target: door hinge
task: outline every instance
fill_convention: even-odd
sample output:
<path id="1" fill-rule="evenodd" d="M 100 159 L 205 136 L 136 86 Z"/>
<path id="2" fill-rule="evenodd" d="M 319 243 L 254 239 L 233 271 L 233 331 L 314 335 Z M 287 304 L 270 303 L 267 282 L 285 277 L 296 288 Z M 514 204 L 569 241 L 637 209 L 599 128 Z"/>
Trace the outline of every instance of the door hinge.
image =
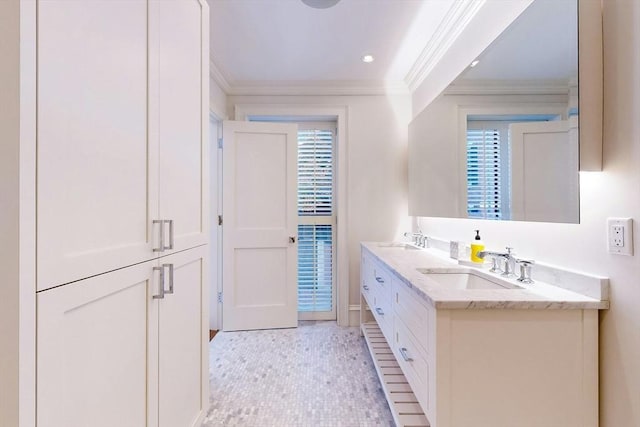
<path id="1" fill-rule="evenodd" d="M 223 219 L 222 215 L 218 215 L 218 226 L 221 226 L 223 223 Z"/>
<path id="2" fill-rule="evenodd" d="M 218 303 L 222 303 L 223 301 L 223 292 L 218 292 L 217 295 L 217 301 Z"/>
<path id="3" fill-rule="evenodd" d="M 222 138 L 218 138 L 218 148 L 221 149 L 223 148 L 223 140 Z"/>

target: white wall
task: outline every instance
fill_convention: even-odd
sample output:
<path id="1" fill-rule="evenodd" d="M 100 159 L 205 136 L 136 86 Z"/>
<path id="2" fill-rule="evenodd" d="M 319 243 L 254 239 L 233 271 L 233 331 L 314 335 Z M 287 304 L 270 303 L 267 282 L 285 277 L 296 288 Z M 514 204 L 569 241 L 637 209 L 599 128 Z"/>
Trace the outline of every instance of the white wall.
<path id="1" fill-rule="evenodd" d="M 228 116 L 233 117 L 233 106 L 240 104 L 269 104 L 282 106 L 299 105 L 328 106 L 347 106 L 347 126 L 348 152 L 347 179 L 348 185 L 347 216 L 349 259 L 350 304 L 359 304 L 359 283 L 360 241 L 392 241 L 408 228 L 406 187 L 407 177 L 406 155 L 407 141 L 407 128 L 410 115 L 410 99 L 408 95 L 392 95 L 388 96 L 228 96 Z"/>
<path id="2" fill-rule="evenodd" d="M 519 255 L 550 263 L 609 277 L 611 286 L 611 309 L 600 314 L 600 390 L 601 427 L 640 427 L 640 261 L 640 154 L 640 46 L 640 3 L 636 0 L 608 0 L 604 2 L 604 92 L 604 170 L 600 172 L 581 172 L 581 223 L 576 225 L 537 223 L 479 221 L 463 219 L 420 218 L 419 222 L 425 233 L 441 238 L 470 241 L 474 229 L 479 228 L 488 249 L 500 249 L 507 245 L 514 246 Z M 633 217 L 636 222 L 634 244 L 637 255 L 630 257 L 607 254 L 605 218 L 612 216 Z"/>
<path id="3" fill-rule="evenodd" d="M 227 118 L 226 113 L 227 96 L 224 91 L 216 81 L 214 78 L 210 78 L 209 86 L 210 100 L 210 111 L 213 112 L 218 119 L 222 120 Z"/>

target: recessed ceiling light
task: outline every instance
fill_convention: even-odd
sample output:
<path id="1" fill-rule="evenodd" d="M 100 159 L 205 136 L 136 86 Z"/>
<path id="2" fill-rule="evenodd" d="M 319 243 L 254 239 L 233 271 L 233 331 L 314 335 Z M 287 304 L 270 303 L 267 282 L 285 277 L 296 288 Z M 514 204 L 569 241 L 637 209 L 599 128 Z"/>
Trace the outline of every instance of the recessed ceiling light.
<path id="1" fill-rule="evenodd" d="M 472 62 L 470 65 L 471 68 L 475 67 L 480 62 L 479 59 L 477 59 L 473 61 Z"/>
<path id="2" fill-rule="evenodd" d="M 332 7 L 336 5 L 340 0 L 302 0 L 303 3 L 313 8 L 320 9 L 324 9 Z"/>
<path id="3" fill-rule="evenodd" d="M 370 63 L 374 61 L 374 56 L 370 54 L 365 54 L 367 55 L 362 56 L 362 61 L 366 63 Z"/>

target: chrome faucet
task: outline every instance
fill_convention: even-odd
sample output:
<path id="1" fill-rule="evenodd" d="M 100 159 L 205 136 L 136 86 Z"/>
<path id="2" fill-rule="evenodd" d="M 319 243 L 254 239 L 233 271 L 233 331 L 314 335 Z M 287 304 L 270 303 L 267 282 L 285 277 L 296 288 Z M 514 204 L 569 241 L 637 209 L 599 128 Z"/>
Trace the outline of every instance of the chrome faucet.
<path id="1" fill-rule="evenodd" d="M 511 277 L 515 276 L 515 272 L 514 274 L 516 259 L 514 256 L 516 252 L 512 252 L 513 248 L 511 247 L 506 247 L 507 252 L 501 253 L 502 252 L 481 251 L 477 254 L 479 258 L 484 259 L 487 255 L 493 257 L 494 261 L 493 266 L 490 271 L 498 273 L 498 272 L 502 271 L 501 275 L 505 277 Z M 505 268 L 501 269 L 495 260 L 502 259 L 504 260 L 504 267 Z"/>
<path id="2" fill-rule="evenodd" d="M 532 260 L 519 259 L 515 259 L 516 263 L 520 265 L 520 276 L 516 281 L 526 284 L 531 284 L 535 282 L 531 277 L 531 272 L 532 266 L 536 262 Z"/>
<path id="3" fill-rule="evenodd" d="M 427 246 L 427 241 L 428 237 L 424 235 L 421 231 L 420 231 L 416 233 L 414 232 L 405 232 L 404 235 L 406 237 L 413 237 L 415 245 L 421 247 L 426 248 Z"/>

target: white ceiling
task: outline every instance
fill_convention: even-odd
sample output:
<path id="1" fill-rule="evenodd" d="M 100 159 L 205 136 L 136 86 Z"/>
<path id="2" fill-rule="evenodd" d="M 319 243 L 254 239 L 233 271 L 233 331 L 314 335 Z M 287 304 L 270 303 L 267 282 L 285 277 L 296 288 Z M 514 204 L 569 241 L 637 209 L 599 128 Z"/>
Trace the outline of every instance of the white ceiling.
<path id="1" fill-rule="evenodd" d="M 469 68 L 458 78 L 458 82 L 473 80 L 513 81 L 520 80 L 540 81 L 553 80 L 567 82 L 577 78 L 578 67 L 577 36 L 577 0 L 536 0 L 479 56 L 480 62 L 475 68 Z"/>
<path id="2" fill-rule="evenodd" d="M 229 94 L 279 93 L 285 88 L 294 88 L 293 94 L 319 88 L 360 88 L 361 93 L 375 92 L 375 88 L 386 91 L 390 88 L 405 90 L 415 88 L 425 76 L 423 71 L 438 60 L 473 17 L 484 1 L 476 0 L 340 0 L 336 6 L 328 9 L 314 9 L 297 0 L 208 0 L 210 5 L 210 47 L 213 75 Z M 536 0 L 481 56 L 482 60 L 479 66 L 462 74 L 463 79 L 558 79 L 575 72 L 576 57 L 568 54 L 568 43 L 576 43 L 567 36 L 569 27 L 575 32 L 576 0 Z M 377 58 L 370 64 L 363 63 L 360 58 L 369 52 Z M 510 0 L 486 0 L 496 2 Z M 535 74 L 541 70 L 547 74 Z"/>
<path id="3" fill-rule="evenodd" d="M 315 9 L 305 5 L 301 0 L 209 0 L 211 33 L 210 46 L 212 62 L 230 87 L 270 85 L 283 86 L 295 84 L 313 85 L 376 86 L 404 85 L 407 75 L 454 4 L 454 0 L 342 0 L 334 7 L 327 9 Z M 363 63 L 360 58 L 367 53 L 375 55 L 375 61 L 370 64 Z"/>

